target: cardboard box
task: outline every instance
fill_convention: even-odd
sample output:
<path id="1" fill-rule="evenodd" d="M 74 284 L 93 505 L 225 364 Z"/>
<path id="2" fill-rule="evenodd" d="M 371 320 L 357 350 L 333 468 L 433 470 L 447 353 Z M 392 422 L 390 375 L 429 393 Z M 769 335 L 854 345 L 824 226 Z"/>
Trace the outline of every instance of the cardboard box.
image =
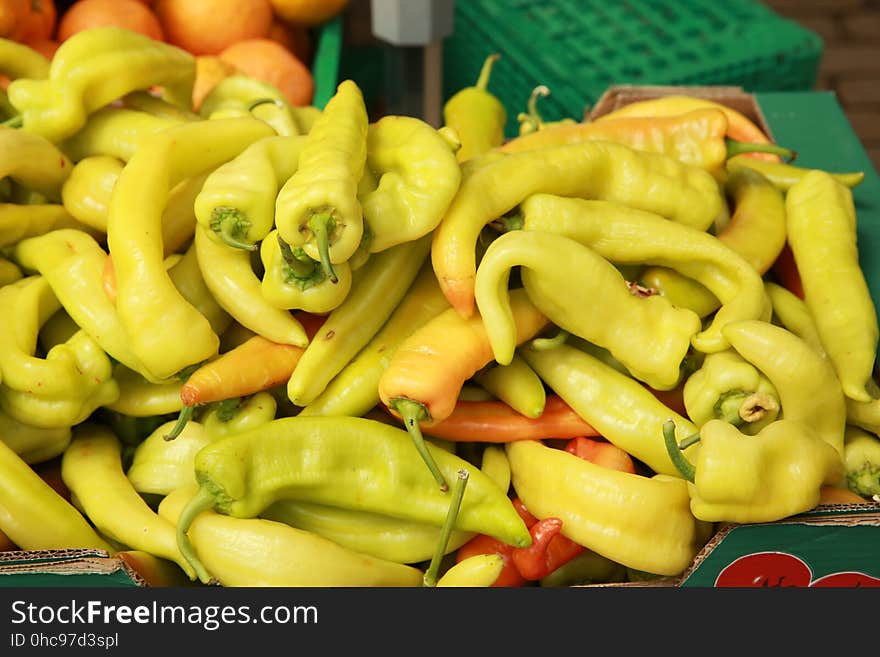
<path id="1" fill-rule="evenodd" d="M 10 551 L 0 552 L 0 587 L 140 587 L 148 585 L 146 580 L 122 559 L 111 556 L 103 550 L 81 549 L 64 550 L 24 551 Z"/>
<path id="2" fill-rule="evenodd" d="M 809 512 L 771 523 L 739 525 L 730 523 L 722 525 L 710 541 L 696 557 L 693 564 L 681 577 L 678 586 L 687 587 L 880 587 L 880 505 L 867 503 L 854 505 L 822 505 Z"/>

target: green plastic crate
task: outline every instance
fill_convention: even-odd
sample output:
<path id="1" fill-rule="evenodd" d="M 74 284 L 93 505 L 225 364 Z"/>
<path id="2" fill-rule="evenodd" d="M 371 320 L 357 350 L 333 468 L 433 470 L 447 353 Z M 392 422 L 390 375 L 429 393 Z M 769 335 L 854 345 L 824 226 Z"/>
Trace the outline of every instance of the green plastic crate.
<path id="1" fill-rule="evenodd" d="M 811 90 L 815 84 L 824 44 L 819 36 L 752 0 L 613 0 L 460 0 L 456 2 L 454 34 L 444 41 L 444 98 L 475 82 L 485 58 L 494 51 L 502 55 L 493 68 L 489 88 L 504 104 L 508 114 L 507 137 L 518 133 L 517 113 L 523 111 L 534 86 L 544 83 L 552 93 L 538 104 L 544 120 L 582 116 L 608 86 L 617 84 L 652 85 L 739 85 L 749 92 Z"/>
<path id="2" fill-rule="evenodd" d="M 312 66 L 312 72 L 314 83 L 313 105 L 322 109 L 335 93 L 339 81 L 339 73 L 343 39 L 342 28 L 342 16 L 337 16 L 319 28 Z"/>

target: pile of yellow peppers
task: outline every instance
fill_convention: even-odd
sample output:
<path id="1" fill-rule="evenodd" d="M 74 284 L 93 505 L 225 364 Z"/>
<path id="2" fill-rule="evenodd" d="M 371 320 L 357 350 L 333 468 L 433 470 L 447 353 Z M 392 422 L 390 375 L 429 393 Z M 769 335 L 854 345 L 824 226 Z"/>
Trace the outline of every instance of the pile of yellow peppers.
<path id="1" fill-rule="evenodd" d="M 680 95 L 636 103 L 592 121 L 541 122 L 532 97 L 520 137 L 504 141 L 505 109 L 487 89 L 493 54 L 475 84 L 448 100 L 440 129 L 410 116 L 369 117 L 359 85 L 344 79 L 324 108 L 291 106 L 273 86 L 242 76 L 227 77 L 193 110 L 194 57 L 172 46 L 113 26 L 83 31 L 63 43 L 51 61 L 19 44 L 0 40 L 0 72 L 12 78 L 0 99 L 0 528 L 11 547 L 26 550 L 98 548 L 140 565 L 158 585 L 195 582 L 228 586 L 556 586 L 682 575 L 720 523 L 772 522 L 835 500 L 868 504 L 880 494 L 880 389 L 874 376 L 878 337 L 877 314 L 859 264 L 852 190 L 863 175 L 799 168 L 745 116 L 709 100 Z M 572 445 L 586 438 L 620 456 L 615 466 Z M 64 487 L 52 487 L 39 468 L 56 462 Z"/>

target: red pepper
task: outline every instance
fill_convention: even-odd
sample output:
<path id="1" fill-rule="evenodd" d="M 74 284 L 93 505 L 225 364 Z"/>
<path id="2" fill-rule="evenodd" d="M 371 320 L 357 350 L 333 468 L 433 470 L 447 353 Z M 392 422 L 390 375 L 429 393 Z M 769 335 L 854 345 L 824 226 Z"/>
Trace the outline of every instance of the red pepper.
<path id="1" fill-rule="evenodd" d="M 602 440 L 595 440 L 585 437 L 577 437 L 570 440 L 565 447 L 565 451 L 598 465 L 623 472 L 635 474 L 635 465 L 630 454 L 609 442 Z"/>
<path id="2" fill-rule="evenodd" d="M 804 292 L 798 270 L 791 250 L 787 242 L 772 266 L 772 272 L 776 277 L 781 285 L 801 299 L 804 299 Z"/>
<path id="3" fill-rule="evenodd" d="M 529 529 L 533 544 L 524 548 L 516 548 L 481 533 L 457 550 L 456 557 L 457 562 L 471 555 L 496 553 L 503 557 L 505 564 L 501 574 L 493 586 L 522 586 L 528 582 L 542 579 L 587 549 L 562 534 L 562 520 L 555 517 L 540 519 L 531 514 L 519 498 L 514 498 L 511 503 Z M 630 455 L 618 447 L 602 439 L 596 440 L 583 436 L 577 436 L 568 441 L 564 450 L 597 465 L 635 474 L 635 465 Z"/>
<path id="4" fill-rule="evenodd" d="M 575 413 L 568 404 L 557 395 L 550 395 L 546 398 L 544 410 L 538 418 L 531 418 L 521 414 L 502 401 L 476 401 L 458 400 L 451 414 L 443 420 L 432 425 L 424 431 L 429 435 L 447 440 L 461 442 L 473 441 L 499 443 L 528 439 L 560 438 L 564 439 L 586 435 L 598 436 L 597 430 Z"/>
<path id="5" fill-rule="evenodd" d="M 485 534 L 479 534 L 457 549 L 455 562 L 459 562 L 468 557 L 483 554 L 498 554 L 503 558 L 504 565 L 500 574 L 492 586 L 497 587 L 517 587 L 525 585 L 527 581 L 520 573 L 513 560 L 512 553 L 515 548 Z"/>

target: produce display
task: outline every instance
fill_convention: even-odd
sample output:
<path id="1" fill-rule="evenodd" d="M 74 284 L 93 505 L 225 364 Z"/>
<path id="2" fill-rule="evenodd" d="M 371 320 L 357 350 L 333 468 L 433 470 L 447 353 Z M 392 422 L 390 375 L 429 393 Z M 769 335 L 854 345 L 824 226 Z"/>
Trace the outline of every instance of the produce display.
<path id="1" fill-rule="evenodd" d="M 635 102 L 599 118 L 543 123 L 537 109 L 540 87 L 520 115 L 522 134 L 505 142 L 502 130 L 509 112 L 488 90 L 494 53 L 476 83 L 448 99 L 441 128 L 409 115 L 369 116 L 358 83 L 343 79 L 324 108 L 293 100 L 271 81 L 239 71 L 223 76 L 197 97 L 198 55 L 127 27 L 104 25 L 74 32 L 48 57 L 22 42 L 0 38 L 0 72 L 10 79 L 0 99 L 0 545 L 9 550 L 101 549 L 129 563 L 153 585 L 430 587 L 547 586 L 633 582 L 681 575 L 722 523 L 769 523 L 831 503 L 866 503 L 880 496 L 880 388 L 874 373 L 878 341 L 877 313 L 859 264 L 852 190 L 864 175 L 797 166 L 796 144 L 775 145 L 753 121 L 729 107 L 693 95 Z"/>

